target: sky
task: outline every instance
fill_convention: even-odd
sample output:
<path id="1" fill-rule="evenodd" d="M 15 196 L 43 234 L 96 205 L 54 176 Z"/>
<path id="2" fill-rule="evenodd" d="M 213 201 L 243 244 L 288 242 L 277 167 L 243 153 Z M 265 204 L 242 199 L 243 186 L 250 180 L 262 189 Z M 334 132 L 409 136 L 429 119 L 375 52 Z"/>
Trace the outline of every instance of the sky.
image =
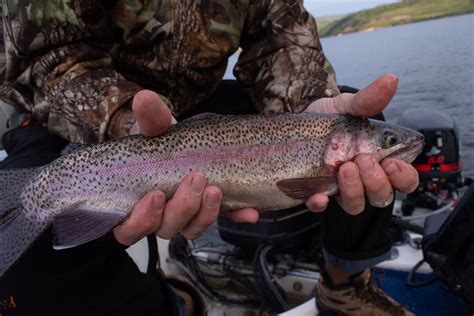
<path id="1" fill-rule="evenodd" d="M 375 7 L 379 5 L 392 3 L 399 2 L 398 0 L 304 0 L 305 7 L 313 16 L 318 17 L 339 15 L 343 15 L 354 12 Z"/>

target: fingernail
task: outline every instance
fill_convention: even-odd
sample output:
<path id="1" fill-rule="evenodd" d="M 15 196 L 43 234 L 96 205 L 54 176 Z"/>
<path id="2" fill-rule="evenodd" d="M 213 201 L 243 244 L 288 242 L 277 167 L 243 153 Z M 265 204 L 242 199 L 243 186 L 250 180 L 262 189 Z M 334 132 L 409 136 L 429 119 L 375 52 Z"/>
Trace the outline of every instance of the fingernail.
<path id="1" fill-rule="evenodd" d="M 396 85 L 398 83 L 399 79 L 399 78 L 393 75 L 392 76 L 391 80 L 387 80 L 386 83 L 387 87 L 390 88 L 393 86 L 391 85 Z"/>
<path id="2" fill-rule="evenodd" d="M 205 178 L 202 176 L 194 176 L 192 180 L 191 185 L 193 193 L 197 194 L 201 194 L 203 191 L 205 187 L 206 183 Z"/>
<path id="3" fill-rule="evenodd" d="M 165 203 L 165 199 L 163 195 L 154 195 L 152 198 L 152 208 L 155 210 L 159 210 L 161 211 L 164 207 Z"/>
<path id="4" fill-rule="evenodd" d="M 344 178 L 350 182 L 355 182 L 357 179 L 358 174 L 357 171 L 352 168 L 348 168 L 344 170 L 343 169 L 343 174 Z"/>
<path id="5" fill-rule="evenodd" d="M 374 161 L 372 157 L 367 157 L 363 159 L 361 159 L 358 163 L 358 165 L 361 171 L 365 174 L 369 173 L 373 171 L 375 167 L 375 165 Z"/>
<path id="6" fill-rule="evenodd" d="M 386 173 L 390 176 L 392 176 L 396 174 L 397 173 L 401 172 L 400 168 L 399 167 L 395 162 L 392 162 L 389 164 L 384 168 Z"/>
<path id="7" fill-rule="evenodd" d="M 212 207 L 213 207 L 217 206 L 218 202 L 218 196 L 214 195 L 210 195 L 206 196 L 206 202 L 207 206 Z"/>

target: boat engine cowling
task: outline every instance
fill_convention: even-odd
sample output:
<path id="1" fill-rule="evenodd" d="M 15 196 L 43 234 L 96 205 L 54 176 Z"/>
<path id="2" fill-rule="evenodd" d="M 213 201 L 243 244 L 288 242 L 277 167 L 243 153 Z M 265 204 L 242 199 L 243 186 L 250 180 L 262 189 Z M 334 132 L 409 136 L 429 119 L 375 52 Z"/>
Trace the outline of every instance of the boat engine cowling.
<path id="1" fill-rule="evenodd" d="M 432 109 L 417 108 L 404 111 L 400 117 L 398 124 L 421 132 L 425 138 L 425 144 L 422 152 L 413 163 L 419 174 L 420 180 L 420 184 L 417 190 L 405 198 L 402 208 L 404 215 L 410 215 L 413 211 L 415 207 L 422 207 L 430 209 L 437 209 L 448 200 L 454 198 L 457 194 L 458 189 L 464 185 L 464 180 L 462 174 L 462 167 L 460 159 L 460 146 L 458 130 L 454 119 L 446 113 Z"/>

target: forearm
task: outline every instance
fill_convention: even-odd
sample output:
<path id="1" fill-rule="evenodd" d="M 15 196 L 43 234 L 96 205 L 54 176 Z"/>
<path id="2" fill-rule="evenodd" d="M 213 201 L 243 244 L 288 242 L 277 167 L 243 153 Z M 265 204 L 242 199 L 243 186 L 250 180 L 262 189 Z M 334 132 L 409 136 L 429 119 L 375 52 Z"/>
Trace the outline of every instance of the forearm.
<path id="1" fill-rule="evenodd" d="M 71 58 L 76 60 L 88 49 L 83 44 L 71 49 L 70 58 L 66 58 L 54 68 L 62 71 L 51 72 L 44 80 L 44 94 L 46 102 L 50 108 L 44 110 L 47 114 L 48 128 L 55 133 L 71 141 L 85 143 L 101 142 L 107 139 L 120 137 L 127 134 L 134 121 L 130 106 L 132 97 L 142 88 L 136 84 L 125 79 L 113 69 L 111 59 L 104 54 L 95 56 L 91 53 L 88 57 L 103 57 L 99 58 L 88 58 L 84 61 L 68 64 Z M 51 55 L 57 53 L 53 51 Z"/>
<path id="2" fill-rule="evenodd" d="M 111 23 L 103 13 L 106 9 L 102 3 L 89 1 L 76 5 L 39 0 L 34 2 L 22 4 L 10 1 L 3 2 L 3 17 L 6 67 L 4 71 L 4 80 L 0 90 L 0 98 L 6 102 L 15 106 L 19 111 L 30 113 L 36 120 L 47 124 L 53 132 L 70 141 L 88 143 L 101 141 L 126 134 L 133 121 L 133 115 L 122 115 L 126 111 L 121 109 L 128 106 L 133 95 L 141 89 L 138 85 L 127 80 L 115 71 L 111 55 L 113 39 Z"/>
<path id="3" fill-rule="evenodd" d="M 301 1 L 277 0 L 268 0 L 263 2 L 251 1 L 252 15 L 247 19 L 246 30 L 241 42 L 243 50 L 235 69 L 235 74 L 248 90 L 259 111 L 264 112 L 301 112 L 312 102 L 320 98 L 334 96 L 339 94 L 333 69 L 325 57 L 319 40 L 315 20 L 305 10 Z"/>

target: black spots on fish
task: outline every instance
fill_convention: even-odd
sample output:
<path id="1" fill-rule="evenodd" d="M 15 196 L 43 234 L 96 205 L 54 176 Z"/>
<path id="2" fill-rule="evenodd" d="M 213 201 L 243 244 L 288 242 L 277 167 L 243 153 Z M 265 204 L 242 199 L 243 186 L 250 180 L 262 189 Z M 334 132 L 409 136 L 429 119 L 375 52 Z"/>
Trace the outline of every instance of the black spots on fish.
<path id="1" fill-rule="evenodd" d="M 321 130 L 321 131 L 328 130 L 330 129 L 332 125 L 332 121 L 331 121 L 327 119 L 322 119 L 318 121 L 317 122 L 317 128 Z"/>
<path id="2" fill-rule="evenodd" d="M 167 181 L 179 181 L 194 168 L 190 167 L 173 166 L 172 156 L 187 158 L 198 152 L 203 158 L 205 166 L 198 169 L 215 181 L 226 177 L 250 183 L 259 179 L 273 179 L 291 173 L 296 177 L 301 170 L 313 169 L 319 166 L 318 156 L 321 152 L 323 139 L 334 126 L 336 119 L 331 116 L 323 116 L 312 114 L 299 114 L 294 116 L 288 115 L 221 116 L 206 118 L 206 124 L 201 121 L 179 123 L 164 134 L 158 137 L 146 138 L 138 135 L 96 145 L 58 160 L 36 181 L 34 188 L 30 187 L 27 195 L 35 195 L 33 201 L 48 209 L 58 209 L 66 195 L 75 198 L 92 194 L 97 191 L 110 192 L 114 190 L 145 188 Z M 166 167 L 158 167 L 161 160 L 166 163 Z M 243 155 L 238 150 L 244 147 L 247 152 Z M 148 165 L 140 166 L 141 161 L 147 161 Z M 287 144 L 301 144 L 292 147 Z"/>

